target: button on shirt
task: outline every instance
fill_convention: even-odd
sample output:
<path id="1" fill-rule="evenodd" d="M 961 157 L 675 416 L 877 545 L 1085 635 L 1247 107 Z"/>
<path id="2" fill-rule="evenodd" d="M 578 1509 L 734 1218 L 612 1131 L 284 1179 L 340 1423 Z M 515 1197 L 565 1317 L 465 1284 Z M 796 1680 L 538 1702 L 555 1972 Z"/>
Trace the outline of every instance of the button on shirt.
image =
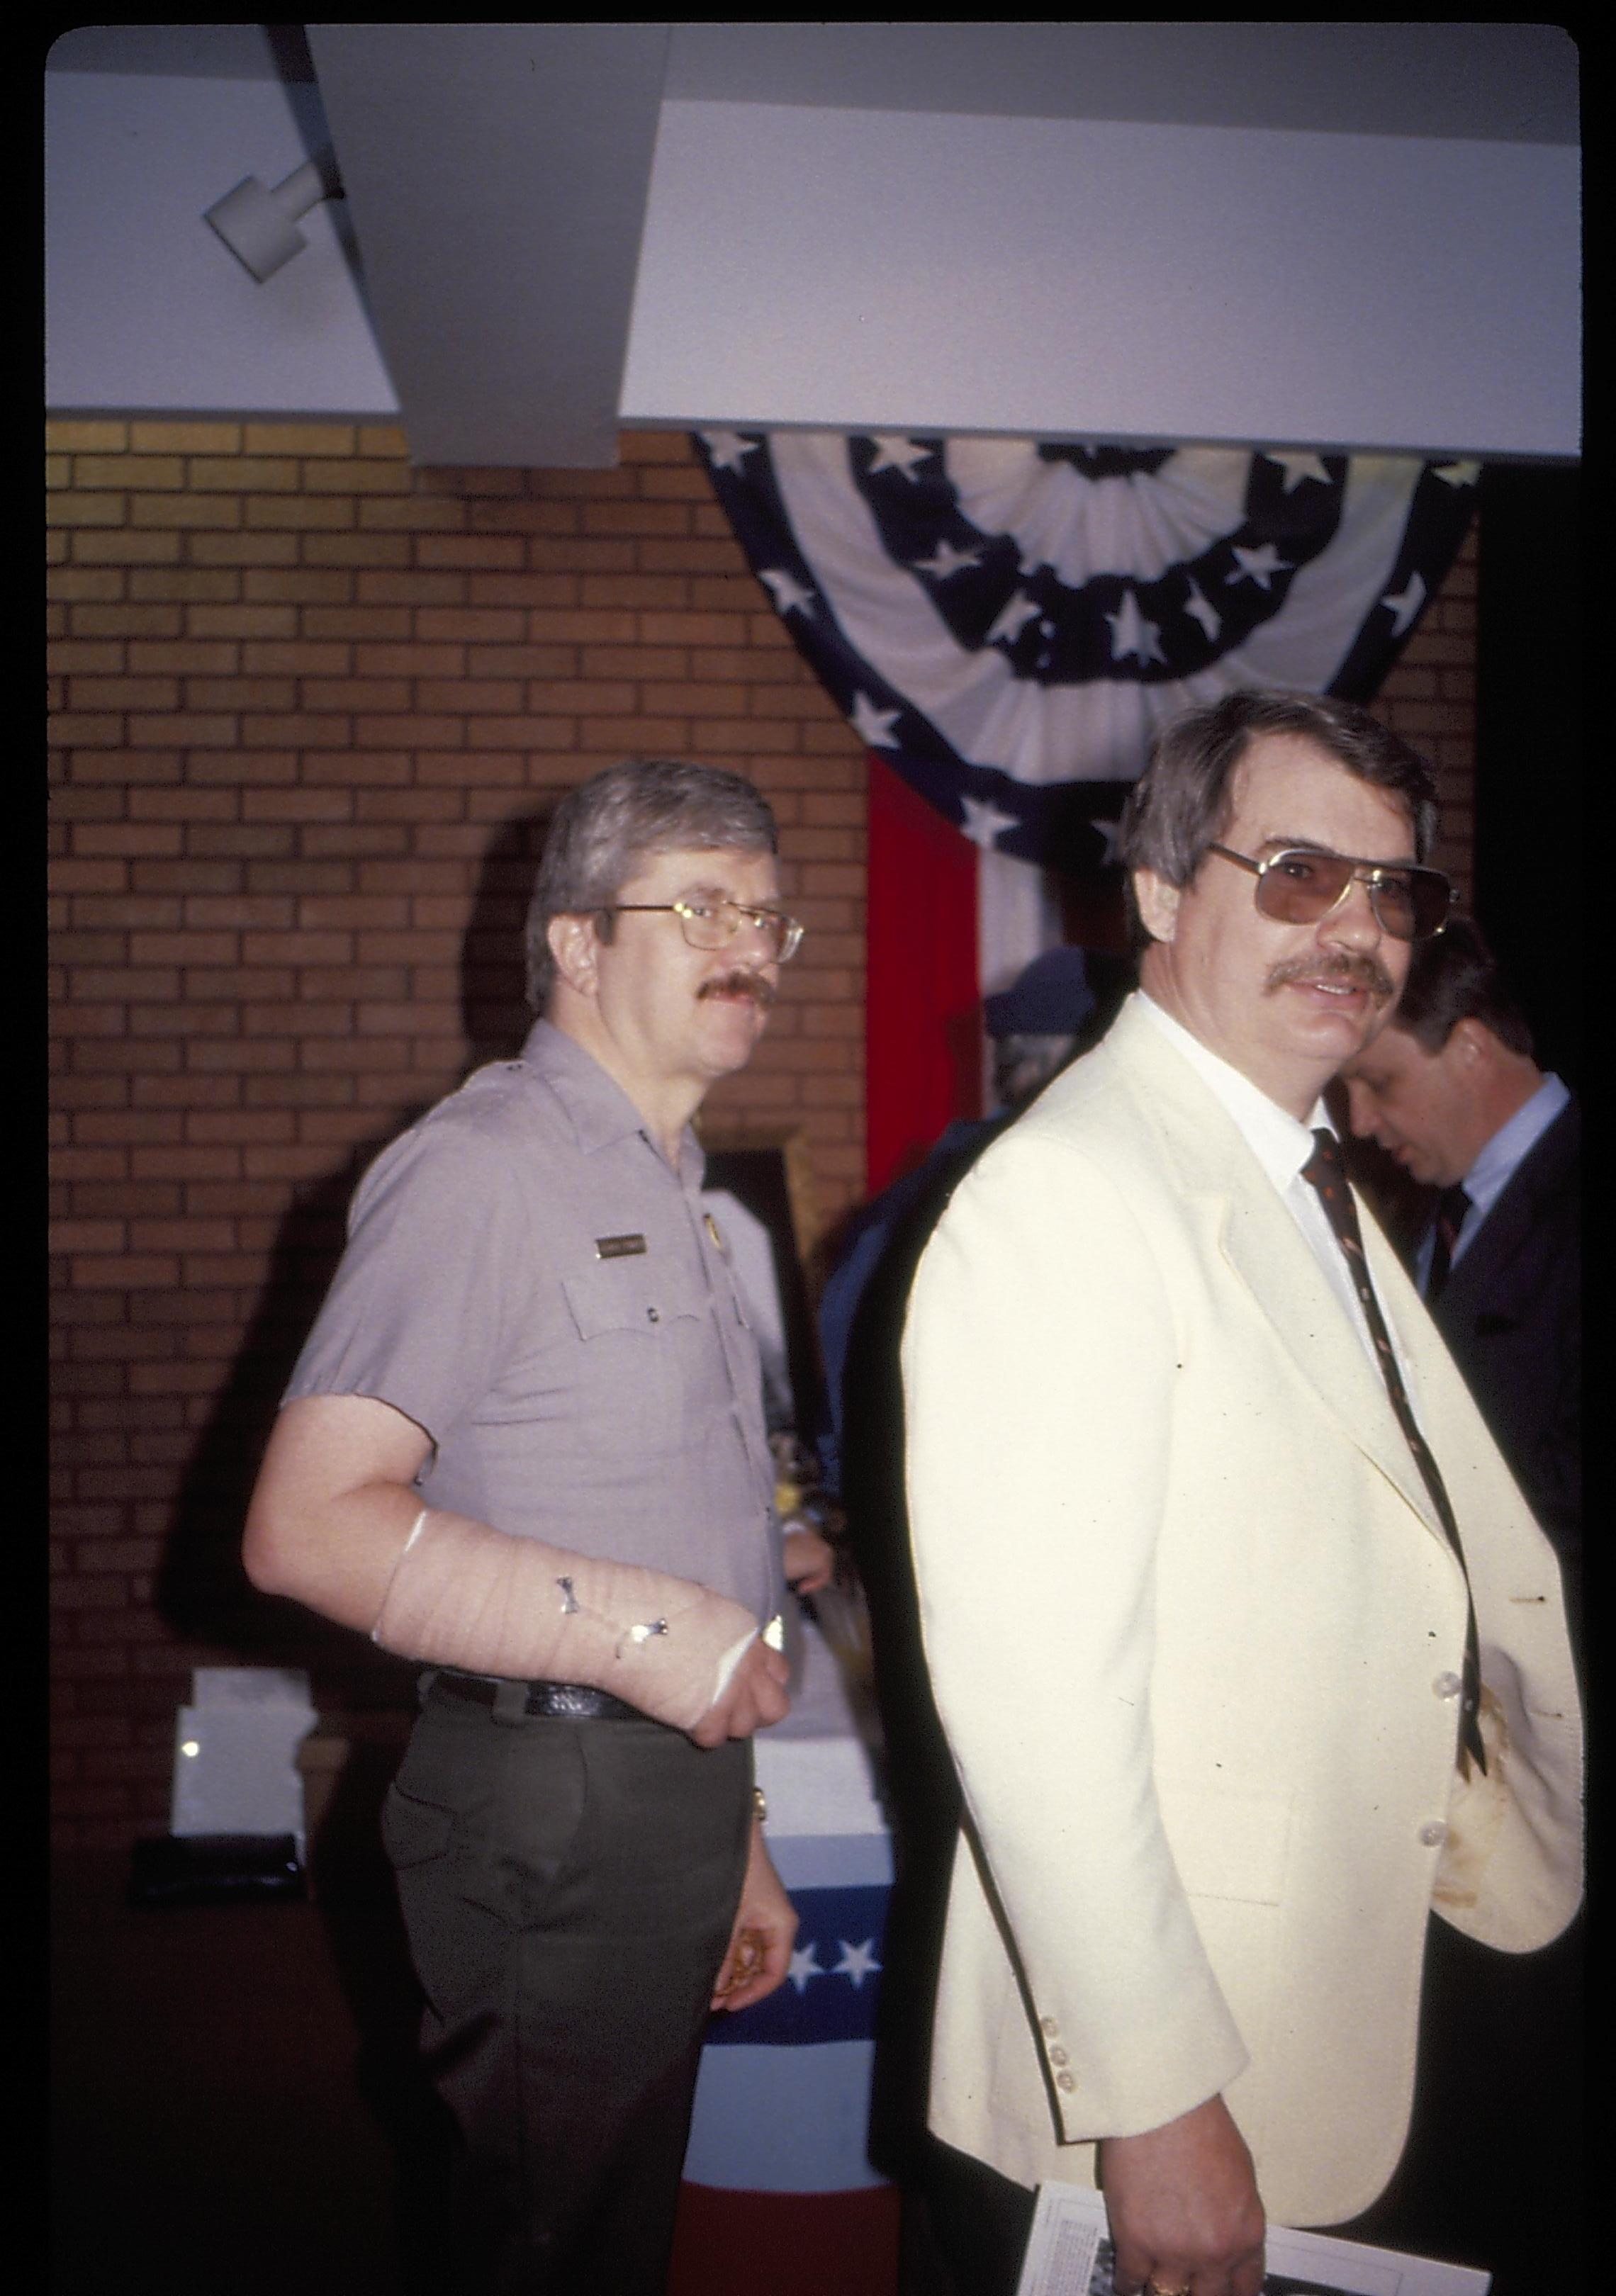
<path id="1" fill-rule="evenodd" d="M 579 1046 L 541 1020 L 516 1061 L 486 1067 L 385 1151 L 365 1174 L 351 1207 L 349 1245 L 286 1394 L 360 1394 L 387 1402 L 421 1427 L 435 1447 L 416 1482 L 429 1505 L 578 1553 L 660 1569 L 740 1601 L 763 1623 L 782 1608 L 783 1594 L 759 1359 L 721 1233 L 701 1200 L 701 1151 L 687 1130 L 677 1173 L 661 1155 L 630 1099 Z"/>

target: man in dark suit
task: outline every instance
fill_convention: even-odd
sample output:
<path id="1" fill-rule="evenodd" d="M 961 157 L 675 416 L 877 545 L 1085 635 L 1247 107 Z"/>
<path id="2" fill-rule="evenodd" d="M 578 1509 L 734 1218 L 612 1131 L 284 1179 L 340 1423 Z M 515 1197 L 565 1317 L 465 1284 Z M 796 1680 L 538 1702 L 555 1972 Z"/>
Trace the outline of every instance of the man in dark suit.
<path id="1" fill-rule="evenodd" d="M 1416 1181 L 1439 1193 L 1411 1255 L 1415 1280 L 1526 1499 L 1560 1555 L 1572 1656 L 1581 1668 L 1579 1106 L 1561 1079 L 1538 1069 L 1528 1021 L 1478 929 L 1462 917 L 1415 949 L 1393 1022 L 1343 1072 L 1354 1133 L 1379 1143 Z M 1431 2039 L 1409 2146 L 1398 2178 L 1359 2232 L 1389 2245 L 1440 2244 L 1450 2226 L 1484 2227 L 1497 2287 L 1548 2285 L 1563 2265 L 1574 2281 L 1582 2191 L 1581 2056 L 1584 1930 L 1581 1915 L 1545 1954 L 1460 1964 L 1437 1932 L 1427 1964 L 1424 2028 Z M 1467 2098 L 1490 2092 L 1514 2095 L 1522 2140 L 1505 2176 L 1476 2161 L 1452 2141 Z"/>
<path id="2" fill-rule="evenodd" d="M 1439 1190 L 1432 1217 L 1416 1247 L 1414 1272 L 1432 1314 L 1533 1511 L 1560 1553 L 1574 1617 L 1580 1564 L 1580 1284 L 1579 1107 L 1563 1083 L 1537 1066 L 1529 1024 L 1475 924 L 1461 918 L 1416 949 L 1395 1020 L 1345 1074 L 1353 1130 L 1386 1149 L 1415 1179 Z"/>

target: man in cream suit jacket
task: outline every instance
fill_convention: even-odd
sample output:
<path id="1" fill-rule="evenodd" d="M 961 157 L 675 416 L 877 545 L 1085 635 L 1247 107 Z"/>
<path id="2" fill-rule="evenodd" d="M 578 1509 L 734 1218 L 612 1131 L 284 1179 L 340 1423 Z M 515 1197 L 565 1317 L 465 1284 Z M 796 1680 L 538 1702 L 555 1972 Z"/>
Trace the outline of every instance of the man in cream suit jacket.
<path id="1" fill-rule="evenodd" d="M 971 2296 L 1013 2284 L 1016 2253 L 1041 2178 L 1103 2184 L 1121 2295 L 1257 2296 L 1265 2221 L 1339 2226 L 1369 2207 L 1398 2165 L 1414 2090 L 1423 1954 L 1431 1911 L 1481 1943 L 1518 1956 L 1554 1939 L 1579 1906 L 1580 1732 L 1556 1566 L 1415 1294 L 1370 1218 L 1362 1220 L 1371 1299 L 1308 1177 L 1325 1085 L 1387 1021 L 1415 938 L 1440 929 L 1450 896 L 1425 862 L 1435 823 L 1432 784 L 1420 759 L 1362 710 L 1317 696 L 1237 694 L 1170 727 L 1129 804 L 1123 846 L 1147 943 L 1137 994 L 1100 1047 L 1060 1077 L 963 1182 L 920 1265 L 905 1341 L 910 1513 L 928 1662 L 966 1798 L 939 1992 L 931 2112 L 936 2135 L 990 2169 L 1015 2238 L 967 2268 Z M 1458 1524 L 1456 1553 L 1380 1366 L 1377 1321 Z"/>

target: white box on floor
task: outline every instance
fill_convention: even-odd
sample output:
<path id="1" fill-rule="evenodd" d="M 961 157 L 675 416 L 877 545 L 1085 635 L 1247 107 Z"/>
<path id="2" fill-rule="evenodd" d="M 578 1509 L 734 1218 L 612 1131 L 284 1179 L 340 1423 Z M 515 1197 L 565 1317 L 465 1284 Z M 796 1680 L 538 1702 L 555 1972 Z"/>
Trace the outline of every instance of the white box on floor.
<path id="1" fill-rule="evenodd" d="M 303 1782 L 297 1762 L 298 1749 L 317 1722 L 307 1675 L 299 1670 L 264 1669 L 196 1669 L 193 1675 L 193 1702 L 177 1711 L 170 1830 L 176 1837 L 222 1834 L 293 1835 L 303 1859 L 306 1831 Z"/>

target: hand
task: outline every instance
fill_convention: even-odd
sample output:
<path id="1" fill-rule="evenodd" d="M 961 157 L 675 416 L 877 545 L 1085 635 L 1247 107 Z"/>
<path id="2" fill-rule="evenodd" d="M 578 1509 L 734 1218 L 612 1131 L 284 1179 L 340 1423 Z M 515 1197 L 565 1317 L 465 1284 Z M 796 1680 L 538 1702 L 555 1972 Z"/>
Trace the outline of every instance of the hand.
<path id="1" fill-rule="evenodd" d="M 1138 2136 L 1101 2140 L 1100 2171 L 1115 2251 L 1114 2282 L 1120 2296 L 1132 2296 L 1149 2281 L 1166 2290 L 1185 2290 L 1196 2296 L 1259 2296 L 1263 2275 L 1264 2214 L 1249 2152 L 1221 2097 L 1216 2095 L 1173 2121 Z"/>
<path id="2" fill-rule="evenodd" d="M 792 1590 L 800 1595 L 812 1594 L 828 1585 L 834 1573 L 836 1558 L 833 1546 L 816 1531 L 800 1526 L 786 1530 L 783 1542 L 783 1573 Z"/>
<path id="3" fill-rule="evenodd" d="M 713 1749 L 729 1738 L 744 1738 L 757 1729 L 782 1720 L 790 1708 L 785 1688 L 789 1672 L 785 1658 L 759 1639 L 750 1644 L 722 1692 L 689 1733 L 695 1744 Z"/>
<path id="4" fill-rule="evenodd" d="M 775 1872 L 765 1846 L 760 1824 L 754 1820 L 741 1898 L 710 2005 L 713 2010 L 734 2011 L 749 2006 L 774 1991 L 788 1974 L 797 1922 L 795 1911 Z"/>

